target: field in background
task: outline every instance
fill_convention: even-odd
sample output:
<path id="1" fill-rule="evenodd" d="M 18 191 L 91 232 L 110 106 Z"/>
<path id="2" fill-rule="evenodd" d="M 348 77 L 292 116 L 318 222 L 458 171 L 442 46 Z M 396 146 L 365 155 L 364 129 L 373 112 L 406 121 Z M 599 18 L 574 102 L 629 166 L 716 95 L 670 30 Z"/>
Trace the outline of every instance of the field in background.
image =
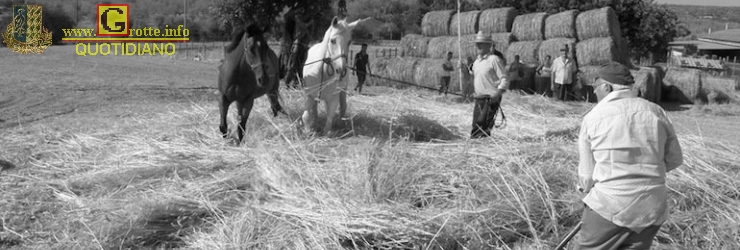
<path id="1" fill-rule="evenodd" d="M 120 249 L 159 246 L 188 249 L 370 249 L 370 245 L 386 249 L 551 249 L 580 218 L 579 196 L 574 190 L 577 160 L 575 141 L 581 116 L 592 104 L 555 102 L 543 97 L 507 93 L 503 103 L 508 125 L 488 140 L 467 140 L 473 105 L 422 90 L 368 87 L 363 95 L 349 95 L 349 119 L 337 121 L 334 126 L 341 133 L 331 138 L 299 134 L 293 122 L 301 113 L 301 92 L 284 90 L 280 94 L 290 116 L 271 117 L 266 99 L 258 99 L 249 121 L 244 145 L 238 146 L 218 134 L 217 96 L 214 92 L 217 64 L 209 61 L 178 60 L 161 57 L 77 57 L 70 46 L 53 46 L 42 55 L 17 55 L 1 49 L 3 80 L 0 98 L 0 158 L 15 164 L 15 168 L 0 172 L 0 249 Z M 740 151 L 738 128 L 740 109 L 737 105 L 707 106 L 669 106 L 685 152 L 686 164 L 669 175 L 671 216 L 656 240 L 656 249 L 740 249 L 740 171 L 736 159 Z M 234 129 L 235 112 L 230 113 L 229 124 Z"/>

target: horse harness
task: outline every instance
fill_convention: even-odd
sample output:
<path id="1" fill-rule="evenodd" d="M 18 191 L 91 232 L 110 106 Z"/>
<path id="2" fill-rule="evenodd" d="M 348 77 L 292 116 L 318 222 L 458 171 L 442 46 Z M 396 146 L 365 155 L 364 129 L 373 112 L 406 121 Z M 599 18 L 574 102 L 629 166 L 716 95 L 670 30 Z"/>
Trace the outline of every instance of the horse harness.
<path id="1" fill-rule="evenodd" d="M 243 38 L 243 44 L 245 60 L 251 67 L 253 72 L 256 72 L 256 69 L 262 67 L 262 77 L 266 77 L 266 82 L 270 80 L 267 71 L 265 64 L 262 62 L 264 59 L 263 57 L 259 64 L 255 64 L 248 58 L 249 49 L 247 45 L 246 39 Z M 262 50 L 259 46 L 257 55 L 262 58 Z M 259 79 L 256 79 L 258 82 L 257 84 L 259 85 Z M 244 37 L 246 37 L 246 34 L 244 34 Z M 261 43 L 260 46 L 262 45 Z"/>
<path id="2" fill-rule="evenodd" d="M 332 62 L 337 59 L 342 58 L 347 58 L 346 54 L 341 54 L 335 57 L 325 57 L 321 59 L 308 63 L 304 63 L 304 67 L 315 63 L 320 62 L 322 63 L 321 67 L 322 71 L 323 71 L 324 65 L 328 65 L 330 68 L 329 72 L 327 73 L 330 77 L 334 75 L 335 68 L 334 67 Z M 319 101 L 321 96 L 321 92 L 323 88 L 324 79 L 323 74 L 323 72 L 320 75 L 319 90 L 317 95 L 316 100 Z M 345 73 L 346 75 L 346 70 L 342 76 L 343 78 Z"/>

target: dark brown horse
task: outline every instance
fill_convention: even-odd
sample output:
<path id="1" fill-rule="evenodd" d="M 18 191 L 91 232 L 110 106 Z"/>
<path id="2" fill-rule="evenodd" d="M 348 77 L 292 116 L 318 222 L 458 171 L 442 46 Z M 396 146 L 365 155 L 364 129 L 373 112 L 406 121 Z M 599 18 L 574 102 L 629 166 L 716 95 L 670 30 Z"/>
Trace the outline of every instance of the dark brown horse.
<path id="1" fill-rule="evenodd" d="M 254 100 L 263 95 L 267 94 L 270 102 L 273 115 L 277 116 L 278 112 L 285 113 L 278 100 L 279 94 L 278 72 L 279 68 L 278 59 L 275 53 L 269 47 L 263 35 L 264 31 L 255 25 L 249 25 L 246 29 L 241 29 L 232 39 L 231 43 L 224 48 L 224 59 L 219 67 L 218 89 L 221 94 L 221 98 L 219 103 L 221 119 L 219 128 L 225 139 L 228 134 L 227 124 L 226 120 L 229 106 L 233 102 L 237 102 L 237 107 L 240 118 L 238 130 L 238 142 L 242 142 L 246 123 L 254 104 Z"/>

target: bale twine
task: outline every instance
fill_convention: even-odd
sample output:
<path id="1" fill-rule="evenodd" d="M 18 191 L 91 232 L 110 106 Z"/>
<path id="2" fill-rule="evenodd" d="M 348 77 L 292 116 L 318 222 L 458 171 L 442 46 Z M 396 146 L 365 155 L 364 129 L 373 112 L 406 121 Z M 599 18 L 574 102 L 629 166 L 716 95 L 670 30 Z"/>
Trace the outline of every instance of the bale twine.
<path id="1" fill-rule="evenodd" d="M 577 38 L 576 27 L 576 18 L 578 14 L 578 10 L 569 10 L 548 16 L 545 21 L 545 32 L 544 30 L 545 39 L 562 38 Z"/>
<path id="2" fill-rule="evenodd" d="M 522 42 L 517 42 L 511 43 L 505 53 L 506 60 L 509 64 L 514 61 L 515 55 L 519 55 L 522 63 L 531 64 L 537 64 L 539 61 L 538 53 L 540 44 L 543 42 L 541 41 L 524 41 Z"/>
<path id="3" fill-rule="evenodd" d="M 388 78 L 405 82 L 414 83 L 414 71 L 419 60 L 419 58 L 407 57 L 397 57 L 399 58 L 381 59 L 372 60 L 372 69 L 374 74 L 377 75 Z M 409 87 L 407 85 L 383 79 L 375 79 L 374 81 L 379 85 L 401 88 Z"/>
<path id="4" fill-rule="evenodd" d="M 531 14 L 520 15 L 515 18 L 512 27 L 512 32 L 516 40 L 521 41 L 533 41 L 544 40 L 545 19 L 547 18 L 548 14 L 546 13 L 529 13 Z"/>
<path id="5" fill-rule="evenodd" d="M 421 26 L 423 35 L 429 37 L 446 36 L 450 35 L 448 29 L 454 10 L 443 10 L 439 11 L 433 11 L 427 12 L 424 16 L 422 20 Z"/>
<path id="6" fill-rule="evenodd" d="M 579 42 L 576 45 L 576 56 L 578 64 L 582 66 L 592 65 L 595 66 L 599 66 L 612 61 L 619 62 L 629 67 L 631 66 L 627 62 L 625 52 L 617 46 L 614 40 L 610 37 L 604 37 L 602 38 L 594 38 Z"/>
<path id="7" fill-rule="evenodd" d="M 508 7 L 506 8 L 501 8 L 489 9 L 482 11 L 479 17 L 478 24 L 479 30 L 485 32 L 489 34 L 500 33 L 507 33 L 511 32 L 512 27 L 514 20 L 518 14 L 517 10 L 514 8 Z"/>
<path id="8" fill-rule="evenodd" d="M 588 39 L 600 37 L 621 37 L 621 30 L 619 21 L 614 11 L 611 7 L 603 7 L 605 8 L 596 9 L 583 12 L 577 15 L 576 24 L 577 37 L 580 42 Z"/>
<path id="9" fill-rule="evenodd" d="M 419 85 L 439 90 L 441 81 L 442 65 L 445 61 L 445 59 L 423 58 L 425 59 L 419 59 L 414 71 L 413 82 Z M 454 71 L 451 72 L 450 83 L 448 91 L 451 92 L 460 92 L 459 78 L 460 68 L 459 63 L 453 62 Z"/>
<path id="10" fill-rule="evenodd" d="M 694 102 L 701 101 L 702 79 L 701 78 L 702 71 L 696 69 L 676 68 L 672 67 L 667 70 L 665 77 L 663 79 L 663 83 L 666 88 L 666 94 L 663 99 L 666 101 L 673 101 L 685 104 L 693 104 Z"/>
<path id="11" fill-rule="evenodd" d="M 656 77 L 657 75 L 657 69 L 652 68 L 648 67 L 640 67 L 640 70 L 630 70 L 634 80 L 633 90 L 637 96 L 645 99 L 652 102 L 656 103 L 660 103 L 661 93 L 661 86 Z"/>
<path id="12" fill-rule="evenodd" d="M 474 34 L 478 31 L 480 11 L 474 10 L 476 11 L 460 12 L 458 16 L 458 14 L 454 14 L 450 22 L 449 29 L 449 34 L 453 36 L 458 36 L 458 23 L 460 23 L 460 34 L 465 35 L 470 34 Z"/>
<path id="13" fill-rule="evenodd" d="M 425 57 L 427 53 L 428 44 L 431 38 L 421 35 L 417 34 L 408 34 L 402 38 L 399 44 L 401 48 L 401 56 L 410 57 Z"/>
<path id="14" fill-rule="evenodd" d="M 562 38 L 552 38 L 554 39 L 549 39 L 542 42 L 539 47 L 538 52 L 538 58 L 540 64 L 544 64 L 545 57 L 550 54 L 552 61 L 563 53 L 560 51 L 566 44 L 570 50 L 569 58 L 576 58 L 575 49 L 571 49 L 576 47 L 576 39 Z"/>

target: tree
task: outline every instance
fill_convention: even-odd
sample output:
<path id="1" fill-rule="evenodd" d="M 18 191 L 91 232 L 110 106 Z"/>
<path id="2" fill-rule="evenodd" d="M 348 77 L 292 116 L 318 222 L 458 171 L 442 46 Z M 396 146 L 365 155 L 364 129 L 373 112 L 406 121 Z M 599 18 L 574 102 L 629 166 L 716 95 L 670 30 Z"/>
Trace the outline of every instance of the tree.
<path id="1" fill-rule="evenodd" d="M 281 27 L 276 26 L 279 22 L 278 18 L 288 10 L 300 7 L 304 8 L 306 12 L 315 22 L 314 27 L 328 27 L 333 16 L 332 0 L 222 0 L 216 3 L 216 13 L 226 30 L 232 29 L 233 27 L 242 26 L 249 23 L 254 23 L 265 29 L 271 30 L 273 34 L 280 32 Z M 311 37 L 315 39 L 323 35 L 324 30 L 315 29 L 310 31 Z"/>

